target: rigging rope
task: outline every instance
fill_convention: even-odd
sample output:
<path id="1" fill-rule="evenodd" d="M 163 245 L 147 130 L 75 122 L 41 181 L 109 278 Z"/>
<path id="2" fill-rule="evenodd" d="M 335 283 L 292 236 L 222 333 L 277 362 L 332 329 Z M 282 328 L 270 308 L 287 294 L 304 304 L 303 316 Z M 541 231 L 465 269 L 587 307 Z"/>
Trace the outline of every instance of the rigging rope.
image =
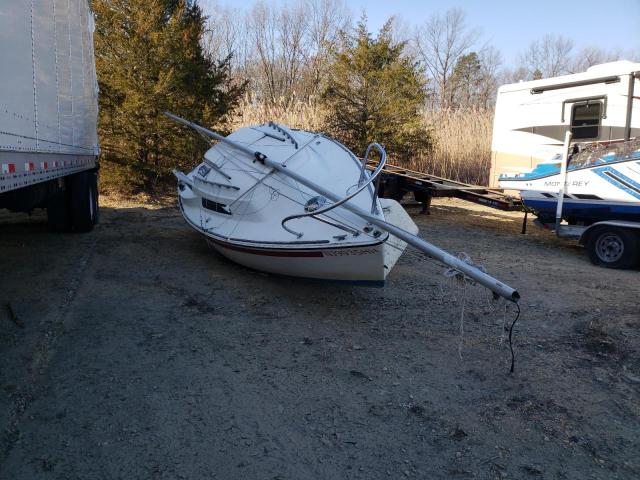
<path id="1" fill-rule="evenodd" d="M 235 151 L 218 144 L 223 161 L 219 168 L 229 163 L 237 168 L 232 169 L 226 168 L 228 172 L 241 172 L 251 177 L 256 183 L 249 188 L 230 203 L 231 207 L 250 193 L 250 196 L 242 213 L 237 212 L 233 213 L 237 221 L 228 236 L 230 237 L 237 229 L 242 218 L 248 215 L 247 211 L 253 199 L 258 186 L 262 185 L 270 190 L 270 196 L 263 207 L 249 214 L 255 214 L 265 209 L 273 201 L 277 200 L 281 195 L 290 201 L 304 208 L 306 203 L 315 193 L 301 188 L 299 183 L 294 179 L 293 184 L 289 183 L 292 179 L 280 177 L 279 173 L 272 169 L 266 172 L 257 169 L 241 159 Z M 462 360 L 462 350 L 464 342 L 464 317 L 467 298 L 467 285 L 476 285 L 476 282 L 455 268 L 448 268 L 443 273 L 446 278 L 454 278 L 462 284 L 463 292 L 461 305 L 459 329 L 460 333 L 458 348 L 459 356 Z M 515 302 L 517 309 L 516 316 L 509 329 L 509 346 L 511 354 L 511 363 L 510 372 L 514 373 L 515 357 L 513 346 L 513 331 L 521 313 L 519 302 Z M 356 225 L 334 210 L 331 212 L 343 220 L 339 220 L 327 213 L 323 215 L 342 225 L 352 226 L 361 233 L 371 238 L 376 238 L 373 234 L 359 229 Z M 271 179 L 300 194 L 301 201 L 297 201 L 273 186 L 265 183 L 266 179 Z M 411 250 L 407 251 L 407 244 L 400 239 L 396 239 L 406 245 L 403 249 L 389 241 L 393 235 L 389 234 L 386 244 L 402 252 L 406 251 L 415 259 L 423 260 L 429 256 L 422 253 L 416 255 Z M 481 265 L 474 264 L 468 254 L 461 252 L 457 258 L 485 273 L 486 269 Z M 203 231 L 208 232 L 225 224 L 230 219 L 226 219 L 215 227 L 208 229 L 204 227 L 203 214 L 203 208 L 202 204 L 199 210 L 201 227 Z M 506 304 L 503 319 L 503 327 L 500 343 L 503 344 L 507 309 Z M 316 136 L 291 155 L 287 160 L 312 143 Z M 242 166 L 238 165 L 236 161 L 240 162 Z M 347 193 L 352 187 L 347 188 Z M 260 176 L 256 178 L 253 174 Z"/>
<path id="2" fill-rule="evenodd" d="M 467 283 L 464 281 L 463 288 L 462 303 L 461 307 L 460 318 L 460 323 L 459 327 L 460 331 L 458 349 L 459 358 L 462 360 L 462 351 L 464 340 L 464 318 L 467 289 Z"/>
<path id="3" fill-rule="evenodd" d="M 515 318 L 511 325 L 510 329 L 509 330 L 509 345 L 511 353 L 511 362 L 510 373 L 514 373 L 515 357 L 514 352 L 512 344 L 512 338 L 513 330 L 517 321 L 518 321 L 521 311 L 520 307 L 518 302 L 514 302 L 517 308 L 517 313 Z"/>

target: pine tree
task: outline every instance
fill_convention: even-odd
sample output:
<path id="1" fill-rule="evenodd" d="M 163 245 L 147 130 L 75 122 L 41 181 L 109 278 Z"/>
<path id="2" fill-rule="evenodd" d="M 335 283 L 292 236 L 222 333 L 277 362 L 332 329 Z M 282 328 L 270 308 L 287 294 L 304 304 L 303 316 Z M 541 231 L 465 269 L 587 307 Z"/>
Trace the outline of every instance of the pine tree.
<path id="1" fill-rule="evenodd" d="M 168 110 L 208 126 L 223 126 L 227 115 L 236 105 L 244 89 L 244 85 L 233 85 L 229 78 L 229 58 L 216 62 L 204 53 L 201 43 L 206 18 L 194 0 L 94 0 L 93 7 L 96 17 L 95 47 L 96 67 L 100 91 L 99 131 L 102 150 L 103 177 L 108 187 L 130 192 L 155 186 L 158 180 L 170 177 L 171 168 L 193 166 L 198 162 L 207 144 L 198 141 L 165 117 L 162 112 Z"/>
<path id="2" fill-rule="evenodd" d="M 367 30 L 366 21 L 364 17 L 359 22 L 355 36 L 344 36 L 342 49 L 336 55 L 323 96 L 324 106 L 329 110 L 327 129 L 357 154 L 362 155 L 368 144 L 374 141 L 382 144 L 394 161 L 403 161 L 422 154 L 429 150 L 433 144 L 431 134 L 423 125 L 420 113 L 426 99 L 426 87 L 423 75 L 413 58 L 405 53 L 406 42 L 394 42 L 391 35 L 392 21 L 388 20 L 374 40 Z"/>
<path id="3" fill-rule="evenodd" d="M 468 107 L 477 105 L 476 98 L 482 82 L 482 65 L 475 51 L 468 54 L 462 55 L 458 60 L 453 70 L 450 82 L 450 91 L 451 97 L 448 105 L 460 107 Z"/>

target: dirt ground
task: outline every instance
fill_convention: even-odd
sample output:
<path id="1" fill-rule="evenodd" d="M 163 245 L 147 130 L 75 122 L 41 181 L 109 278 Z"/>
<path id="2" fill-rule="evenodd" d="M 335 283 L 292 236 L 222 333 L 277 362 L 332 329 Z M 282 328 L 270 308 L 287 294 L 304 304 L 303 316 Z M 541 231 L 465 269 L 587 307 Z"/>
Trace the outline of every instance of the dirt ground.
<path id="1" fill-rule="evenodd" d="M 508 373 L 511 359 L 504 328 L 515 316 L 514 306 L 490 302 L 490 295 L 480 287 L 464 287 L 443 276 L 443 266 L 414 254 L 404 254 L 384 289 L 330 285 L 265 275 L 234 265 L 208 248 L 203 239 L 186 225 L 177 209 L 126 205 L 103 207 L 101 224 L 90 235 L 49 234 L 42 213 L 32 217 L 0 213 L 0 479 L 147 479 L 372 479 L 389 478 L 640 479 L 640 271 L 612 271 L 592 266 L 580 248 L 529 225 L 529 234 L 520 235 L 521 215 L 498 212 L 457 201 L 435 201 L 429 217 L 409 207 L 424 237 L 454 253 L 464 252 L 522 293 L 522 314 L 514 331 L 515 373 Z M 463 336 L 460 320 L 464 303 Z"/>

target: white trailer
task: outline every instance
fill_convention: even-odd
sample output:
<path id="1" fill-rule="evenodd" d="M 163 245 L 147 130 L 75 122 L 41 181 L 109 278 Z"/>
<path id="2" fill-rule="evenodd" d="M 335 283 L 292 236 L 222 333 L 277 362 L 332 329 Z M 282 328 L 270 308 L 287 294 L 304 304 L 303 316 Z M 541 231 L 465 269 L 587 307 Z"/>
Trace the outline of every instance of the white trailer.
<path id="1" fill-rule="evenodd" d="M 0 130 L 0 208 L 28 212 L 36 208 L 47 208 L 51 228 L 63 231 L 89 231 L 98 219 L 97 158 L 99 151 L 97 135 L 98 92 L 93 49 L 94 19 L 87 0 L 10 0 L 0 2 Z"/>
<path id="2" fill-rule="evenodd" d="M 617 61 L 590 67 L 586 72 L 501 86 L 498 90 L 493 129 L 490 187 L 497 187 L 500 174 L 513 175 L 532 170 L 540 163 L 551 159 L 562 152 L 565 133 L 571 130 L 574 143 L 609 142 L 628 140 L 640 134 L 640 64 L 628 61 Z"/>

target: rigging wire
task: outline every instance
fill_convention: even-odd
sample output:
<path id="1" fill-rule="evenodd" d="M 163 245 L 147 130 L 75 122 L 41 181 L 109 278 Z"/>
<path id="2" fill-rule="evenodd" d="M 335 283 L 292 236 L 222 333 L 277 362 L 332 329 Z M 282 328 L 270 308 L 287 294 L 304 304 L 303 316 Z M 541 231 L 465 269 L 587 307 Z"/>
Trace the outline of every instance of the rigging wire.
<path id="1" fill-rule="evenodd" d="M 227 163 L 233 164 L 237 169 L 228 169 L 226 170 L 245 173 L 254 179 L 257 182 L 231 202 L 230 206 L 234 204 L 250 193 L 250 197 L 242 214 L 236 213 L 238 220 L 229 235 L 233 234 L 240 223 L 241 218 L 247 215 L 247 211 L 253 198 L 258 185 L 263 185 L 272 191 L 269 199 L 263 207 L 257 211 L 261 211 L 267 207 L 274 199 L 275 195 L 282 196 L 292 202 L 301 206 L 305 207 L 305 200 L 308 201 L 312 196 L 309 192 L 302 189 L 297 181 L 293 180 L 293 185 L 284 179 L 279 177 L 278 173 L 273 170 L 265 172 L 253 168 L 245 162 L 241 161 L 237 154 L 230 149 L 222 148 L 221 156 L 225 160 L 222 165 L 223 166 Z M 466 300 L 467 284 L 467 278 L 460 272 L 457 273 L 462 276 L 462 281 L 464 286 L 461 311 L 460 316 L 460 342 L 458 348 L 459 357 L 462 358 L 462 347 L 464 339 L 464 316 Z M 517 308 L 517 312 L 515 318 L 511 324 L 508 337 L 511 356 L 510 374 L 514 372 L 515 362 L 515 356 L 513 348 L 513 331 L 521 313 L 521 309 L 518 302 L 514 302 Z M 302 201 L 298 201 L 284 194 L 278 189 L 263 182 L 268 178 L 270 178 L 294 191 L 299 193 Z M 413 251 L 407 251 L 405 242 L 400 241 L 405 244 L 404 249 L 388 241 L 394 236 L 390 234 L 385 243 L 390 246 L 402 252 L 410 253 L 412 258 L 423 260 L 429 257 L 422 253 L 416 255 Z M 359 230 L 357 226 L 342 215 L 335 211 L 333 213 L 342 218 L 342 221 L 335 218 L 327 214 L 324 215 L 340 224 L 352 226 Z M 203 206 L 200 206 L 200 218 L 201 228 L 205 231 L 209 230 L 204 227 L 202 215 Z M 507 318 L 503 317 L 503 333 L 500 343 L 502 343 L 504 336 L 504 324 Z M 309 146 L 317 135 L 305 144 L 303 148 Z M 371 238 L 376 238 L 371 233 L 362 232 Z M 234 160 L 239 161 L 244 168 L 241 168 Z M 259 178 L 254 177 L 252 174 L 263 175 Z M 225 220 L 215 228 L 218 228 L 226 222 Z M 295 152 L 290 158 L 302 149 Z M 505 315 L 506 313 L 506 303 L 505 305 Z"/>
<path id="2" fill-rule="evenodd" d="M 249 208 L 251 204 L 251 199 L 252 199 L 255 192 L 253 189 L 251 195 L 248 200 L 245 204 L 246 206 L 244 211 L 243 214 L 239 215 L 236 224 L 228 234 L 229 239 L 234 233 L 238 227 L 241 221 L 242 217 L 246 216 L 247 215 L 247 211 Z M 270 203 L 270 201 L 266 203 Z"/>
<path id="3" fill-rule="evenodd" d="M 464 339 L 464 326 L 463 322 L 467 295 L 467 284 L 466 277 L 463 276 L 463 291 L 459 330 L 460 332 L 460 338 L 458 348 L 458 353 L 461 359 L 462 357 L 462 346 Z M 521 308 L 518 302 L 513 302 L 516 306 L 517 310 L 516 315 L 508 330 L 509 334 L 508 339 L 511 358 L 510 373 L 514 373 L 515 363 L 515 355 L 513 347 L 513 330 L 521 314 Z M 505 303 L 505 309 L 503 319 L 503 332 L 506 330 L 506 321 L 507 303 Z M 416 253 L 407 248 L 405 252 L 411 259 L 416 259 L 416 255 L 410 255 Z M 401 248 L 387 241 L 387 245 L 398 250 L 402 251 Z M 417 254 L 423 260 L 428 256 L 424 254 Z M 502 344 L 504 337 L 504 333 L 501 335 L 500 344 Z M 457 279 L 457 275 L 452 277 Z"/>
<path id="4" fill-rule="evenodd" d="M 255 193 L 256 187 L 260 184 L 272 191 L 268 202 L 258 211 L 261 211 L 269 205 L 274 199 L 274 195 L 282 196 L 293 203 L 305 207 L 303 203 L 283 193 L 281 190 L 262 182 L 268 177 L 281 184 L 301 194 L 302 198 L 305 196 L 312 197 L 309 193 L 301 189 L 297 182 L 293 185 L 287 182 L 272 171 L 268 173 L 259 179 L 255 179 L 258 182 L 232 202 L 232 204 L 236 202 L 241 198 L 250 193 L 250 197 L 243 213 L 234 213 L 237 217 L 243 217 L 248 215 L 247 211 Z M 519 303 L 515 302 L 517 309 L 517 314 L 509 329 L 509 335 L 508 337 L 511 356 L 510 374 L 514 372 L 515 364 L 515 354 L 513 348 L 513 331 L 516 323 L 521 313 Z M 406 244 L 404 249 L 388 240 L 385 243 L 391 247 L 403 252 L 413 260 L 424 261 L 430 257 L 421 252 L 419 253 L 407 248 L 406 242 L 396 239 Z M 460 318 L 460 340 L 458 348 L 458 354 L 462 359 L 462 347 L 464 339 L 464 317 L 466 298 L 466 280 L 464 283 L 464 290 Z M 326 216 L 339 223 L 357 228 L 357 225 L 343 217 L 344 216 L 335 211 L 331 212 L 342 218 L 340 220 L 330 215 L 326 214 Z M 254 173 L 259 174 L 264 173 L 253 169 L 244 169 L 238 168 L 238 171 L 248 174 Z M 229 236 L 236 230 L 240 222 L 239 218 Z M 361 232 L 372 239 L 376 238 L 371 233 Z M 201 225 L 205 231 L 209 230 L 204 227 L 201 213 Z M 228 159 L 228 161 L 239 167 L 232 159 Z M 218 228 L 229 220 L 224 220 L 226 221 L 214 228 Z M 390 238 L 398 238 L 390 234 Z M 257 212 L 251 212 L 252 215 Z"/>
<path id="5" fill-rule="evenodd" d="M 295 186 L 279 177 L 277 172 L 270 171 L 266 173 L 251 167 L 251 165 L 240 159 L 239 154 L 230 149 L 221 147 L 221 155 L 226 162 L 223 162 L 222 167 L 228 162 L 233 164 L 236 168 L 234 169 L 225 169 L 228 171 L 236 171 L 244 173 L 250 176 L 256 183 L 231 202 L 228 206 L 231 207 L 260 184 L 263 184 L 289 200 L 303 207 L 305 206 L 304 201 L 312 198 L 312 194 L 300 188 L 298 182 L 294 181 Z M 299 193 L 304 202 L 299 202 L 264 182 L 268 177 L 283 185 Z M 348 220 L 345 216 L 335 210 L 331 212 L 338 217 L 337 218 L 329 214 L 323 214 L 328 218 L 347 227 L 360 231 L 361 227 L 352 220 Z M 312 142 L 318 137 L 314 137 L 295 153 L 292 156 L 307 146 L 313 149 Z M 377 239 L 373 235 L 363 232 L 367 236 L 373 239 Z M 251 174 L 263 175 L 261 178 L 257 178 Z"/>

